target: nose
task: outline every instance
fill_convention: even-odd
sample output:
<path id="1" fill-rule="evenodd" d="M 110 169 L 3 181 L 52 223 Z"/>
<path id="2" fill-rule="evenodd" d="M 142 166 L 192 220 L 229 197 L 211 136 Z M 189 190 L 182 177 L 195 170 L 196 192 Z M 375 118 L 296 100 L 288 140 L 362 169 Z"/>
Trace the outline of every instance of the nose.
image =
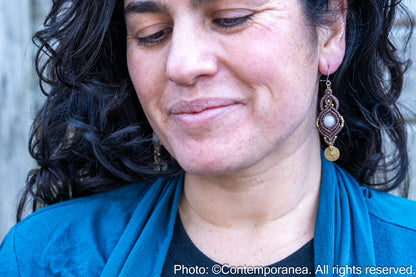
<path id="1" fill-rule="evenodd" d="M 193 24 L 190 23 L 185 26 L 175 26 L 171 39 L 171 45 L 169 51 L 166 68 L 167 78 L 178 85 L 185 86 L 192 86 L 202 77 L 213 76 L 217 71 L 218 67 L 214 48 L 212 46 L 207 35 Z"/>

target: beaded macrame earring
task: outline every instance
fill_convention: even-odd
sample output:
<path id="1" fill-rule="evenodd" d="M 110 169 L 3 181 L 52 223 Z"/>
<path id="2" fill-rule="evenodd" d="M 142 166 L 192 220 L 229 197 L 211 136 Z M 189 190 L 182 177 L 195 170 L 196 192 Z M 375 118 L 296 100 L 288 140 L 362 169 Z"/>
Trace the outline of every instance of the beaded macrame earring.
<path id="1" fill-rule="evenodd" d="M 339 102 L 337 98 L 332 94 L 331 84 L 332 84 L 329 80 L 329 74 L 326 80 L 326 85 L 327 87 L 323 96 L 320 101 L 320 107 L 321 111 L 318 116 L 316 122 L 316 126 L 320 134 L 322 135 L 325 142 L 329 146 L 325 149 L 324 154 L 325 158 L 330 161 L 336 161 L 340 157 L 340 153 L 339 149 L 334 146 L 335 141 L 339 133 L 344 126 L 344 120 L 338 111 L 339 106 Z"/>
<path id="2" fill-rule="evenodd" d="M 161 149 L 162 145 L 159 139 L 155 133 L 153 133 L 152 140 L 152 142 L 154 150 L 154 170 L 158 172 L 160 172 L 162 171 L 161 166 L 161 158 L 160 160 L 161 153 Z"/>

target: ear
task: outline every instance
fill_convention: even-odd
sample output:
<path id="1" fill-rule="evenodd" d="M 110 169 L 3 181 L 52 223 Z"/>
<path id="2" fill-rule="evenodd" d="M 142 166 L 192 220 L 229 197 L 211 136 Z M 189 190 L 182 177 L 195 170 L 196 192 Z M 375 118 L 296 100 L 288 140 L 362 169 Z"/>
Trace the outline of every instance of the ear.
<path id="1" fill-rule="evenodd" d="M 320 26 L 318 32 L 319 48 L 319 70 L 321 74 L 325 75 L 329 75 L 334 73 L 342 63 L 344 57 L 345 51 L 346 16 L 347 10 L 347 0 L 342 0 L 336 3 L 338 4 L 332 4 L 336 7 L 330 7 L 336 14 L 332 17 L 334 17 L 329 24 L 321 27 Z"/>

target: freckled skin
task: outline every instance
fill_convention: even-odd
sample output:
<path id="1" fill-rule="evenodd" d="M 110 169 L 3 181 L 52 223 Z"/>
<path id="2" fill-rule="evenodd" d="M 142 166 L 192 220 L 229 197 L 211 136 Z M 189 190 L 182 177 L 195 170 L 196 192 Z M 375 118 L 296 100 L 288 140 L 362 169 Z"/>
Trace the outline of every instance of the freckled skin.
<path id="1" fill-rule="evenodd" d="M 167 13 L 127 15 L 127 58 L 130 75 L 148 120 L 166 148 L 186 171 L 183 190 L 178 208 L 185 230 L 196 247 L 207 256 L 221 264 L 242 265 L 269 265 L 288 256 L 313 238 L 321 175 L 320 146 L 318 133 L 315 127 L 317 95 L 320 74 L 332 74 L 341 63 L 345 46 L 345 16 L 335 24 L 316 29 L 316 35 L 307 27 L 299 0 L 214 0 L 192 9 L 189 0 L 152 0 L 165 5 Z M 210 119 L 202 114 L 185 114 L 189 122 L 171 112 L 176 105 L 213 97 L 222 97 L 236 102 L 228 108 L 220 109 L 216 116 Z M 156 46 L 144 46 L 137 43 L 145 38 L 162 36 L 164 40 Z M 231 28 L 220 28 L 217 23 L 236 21 L 245 22 Z M 127 5 L 142 0 L 124 0 Z M 172 31 L 164 38 L 161 30 Z M 249 21 L 243 16 L 251 16 Z"/>
<path id="2" fill-rule="evenodd" d="M 150 123 L 165 147 L 187 172 L 198 175 L 222 175 L 266 166 L 296 150 L 298 146 L 317 134 L 314 127 L 318 78 L 319 46 L 308 29 L 298 0 L 278 1 L 240 1 L 219 1 L 194 9 L 190 7 L 188 1 L 165 1 L 169 12 L 162 15 L 146 14 L 144 19 L 127 18 L 128 33 L 127 58 L 130 75 L 141 103 Z M 199 129 L 188 129 L 180 125 L 169 112 L 169 107 L 177 101 L 203 97 L 228 97 L 244 103 Z M 245 9 L 255 12 L 251 20 L 232 31 L 220 31 L 210 26 L 212 10 Z M 134 34 L 147 22 L 169 24 L 174 27 L 171 36 L 157 47 L 138 47 Z"/>

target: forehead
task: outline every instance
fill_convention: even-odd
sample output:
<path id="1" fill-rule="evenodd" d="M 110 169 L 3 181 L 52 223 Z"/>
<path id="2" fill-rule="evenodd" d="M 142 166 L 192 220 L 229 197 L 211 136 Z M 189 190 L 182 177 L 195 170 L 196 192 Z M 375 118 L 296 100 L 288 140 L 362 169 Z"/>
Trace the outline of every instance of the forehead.
<path id="1" fill-rule="evenodd" d="M 257 7 L 262 6 L 270 2 L 274 1 L 278 2 L 282 0 L 124 0 L 125 14 L 134 13 L 152 13 L 167 12 L 169 6 L 174 6 L 178 4 L 186 4 L 192 9 L 196 9 L 201 7 L 205 5 L 218 3 L 219 4 L 234 4 L 243 3 L 250 6 Z"/>

